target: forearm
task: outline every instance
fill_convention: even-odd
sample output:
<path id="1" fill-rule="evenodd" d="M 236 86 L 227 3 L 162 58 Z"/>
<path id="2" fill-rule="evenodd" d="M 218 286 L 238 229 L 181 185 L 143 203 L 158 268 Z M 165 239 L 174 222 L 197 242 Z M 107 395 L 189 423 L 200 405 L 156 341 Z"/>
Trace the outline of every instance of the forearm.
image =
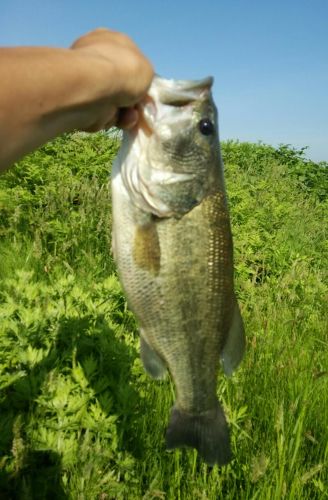
<path id="1" fill-rule="evenodd" d="M 123 34 L 100 28 L 89 33 L 76 40 L 70 49 L 39 47 L 0 48 L 0 170 L 3 170 L 21 157 L 59 134 L 75 130 L 95 131 L 116 125 L 124 128 L 134 126 L 138 117 L 138 112 L 135 106 L 144 96 L 152 80 L 153 72 L 151 65 L 130 38 Z"/>
<path id="2" fill-rule="evenodd" d="M 108 85 L 115 80 L 114 75 L 110 75 L 110 63 L 92 58 L 90 62 L 76 51 L 68 49 L 36 48 L 19 48 L 0 49 L 0 69 L 1 79 L 0 106 L 0 169 L 5 167 L 26 153 L 59 134 L 79 128 L 88 128 L 88 102 L 93 107 L 97 101 L 101 106 L 101 100 L 106 101 L 109 89 L 95 88 L 94 83 L 97 79 L 94 73 L 105 70 L 108 74 Z M 92 69 L 85 67 L 88 63 L 93 65 Z"/>

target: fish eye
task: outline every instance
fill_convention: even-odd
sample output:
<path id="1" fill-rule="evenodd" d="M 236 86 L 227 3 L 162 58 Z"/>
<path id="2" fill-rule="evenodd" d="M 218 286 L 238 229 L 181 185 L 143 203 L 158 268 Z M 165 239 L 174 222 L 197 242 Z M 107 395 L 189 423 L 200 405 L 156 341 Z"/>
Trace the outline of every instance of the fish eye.
<path id="1" fill-rule="evenodd" d="M 203 135 L 208 136 L 213 134 L 215 129 L 213 122 L 208 118 L 204 118 L 199 121 L 198 126 L 200 131 Z"/>

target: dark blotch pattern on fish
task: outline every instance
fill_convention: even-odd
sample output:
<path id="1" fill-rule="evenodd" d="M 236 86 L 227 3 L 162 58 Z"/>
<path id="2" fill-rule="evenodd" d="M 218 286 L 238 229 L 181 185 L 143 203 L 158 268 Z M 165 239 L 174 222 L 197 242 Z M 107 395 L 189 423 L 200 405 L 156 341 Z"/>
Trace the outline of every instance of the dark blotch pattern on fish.
<path id="1" fill-rule="evenodd" d="M 160 268 L 160 245 L 156 225 L 153 221 L 148 224 L 137 226 L 135 233 L 133 248 L 133 255 L 136 265 L 142 269 L 149 271 L 153 275 L 158 275 Z"/>

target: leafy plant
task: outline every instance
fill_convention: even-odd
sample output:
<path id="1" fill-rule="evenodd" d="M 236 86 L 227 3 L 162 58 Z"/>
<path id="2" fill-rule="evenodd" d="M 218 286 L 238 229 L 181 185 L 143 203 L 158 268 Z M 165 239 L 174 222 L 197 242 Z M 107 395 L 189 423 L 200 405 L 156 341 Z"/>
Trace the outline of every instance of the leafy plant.
<path id="1" fill-rule="evenodd" d="M 75 134 L 59 138 L 27 157 L 0 178 L 0 498 L 145 499 L 242 499 L 283 498 L 321 499 L 327 497 L 328 423 L 327 246 L 327 167 L 325 163 L 316 164 L 305 159 L 305 149 L 296 150 L 288 146 L 273 147 L 261 144 L 226 142 L 222 146 L 234 238 L 236 286 L 247 330 L 247 353 L 240 369 L 229 379 L 219 376 L 218 392 L 229 419 L 234 459 L 227 467 L 210 469 L 200 461 L 195 450 L 165 451 L 163 436 L 173 398 L 173 389 L 171 381 L 154 382 L 145 374 L 138 356 L 139 342 L 134 317 L 129 311 L 117 277 L 111 254 L 111 204 L 108 180 L 111 164 L 119 146 L 119 138 L 100 133 L 95 135 Z"/>

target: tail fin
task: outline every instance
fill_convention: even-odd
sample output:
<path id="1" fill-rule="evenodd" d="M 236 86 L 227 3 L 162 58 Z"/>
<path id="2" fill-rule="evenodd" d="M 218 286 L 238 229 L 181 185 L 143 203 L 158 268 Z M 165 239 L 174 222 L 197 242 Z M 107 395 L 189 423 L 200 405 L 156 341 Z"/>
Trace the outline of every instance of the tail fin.
<path id="1" fill-rule="evenodd" d="M 228 426 L 222 409 L 218 403 L 216 408 L 208 412 L 197 415 L 191 414 L 181 411 L 173 407 L 169 424 L 166 435 L 166 441 L 167 449 L 172 449 L 186 446 L 196 448 L 202 457 L 208 465 L 212 466 L 216 463 L 220 465 L 227 464 L 231 459 L 231 452 Z"/>

